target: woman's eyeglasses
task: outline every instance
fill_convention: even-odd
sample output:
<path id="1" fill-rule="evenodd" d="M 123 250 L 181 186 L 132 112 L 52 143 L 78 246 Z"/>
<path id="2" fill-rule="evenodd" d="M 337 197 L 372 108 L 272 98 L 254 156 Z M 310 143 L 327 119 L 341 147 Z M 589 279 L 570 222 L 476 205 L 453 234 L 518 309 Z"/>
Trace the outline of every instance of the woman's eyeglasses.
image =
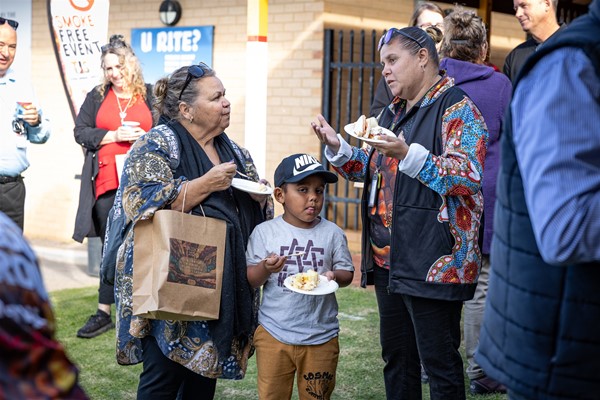
<path id="1" fill-rule="evenodd" d="M 192 65 L 188 68 L 188 72 L 186 80 L 181 91 L 178 99 L 181 100 L 182 95 L 185 90 L 188 86 L 192 79 L 200 78 L 205 75 L 206 72 L 212 70 L 206 63 L 201 62 L 197 65 Z"/>
<path id="2" fill-rule="evenodd" d="M 7 23 L 16 31 L 19 25 L 19 24 L 17 21 L 0 17 L 0 25 Z"/>
<path id="3" fill-rule="evenodd" d="M 399 34 L 407 38 L 416 43 L 420 47 L 418 48 L 423 48 L 423 45 L 416 39 L 410 35 L 399 29 L 395 28 L 390 28 L 381 38 L 379 42 L 378 49 L 379 52 L 384 44 L 385 45 L 389 43 L 393 37 L 397 34 Z"/>

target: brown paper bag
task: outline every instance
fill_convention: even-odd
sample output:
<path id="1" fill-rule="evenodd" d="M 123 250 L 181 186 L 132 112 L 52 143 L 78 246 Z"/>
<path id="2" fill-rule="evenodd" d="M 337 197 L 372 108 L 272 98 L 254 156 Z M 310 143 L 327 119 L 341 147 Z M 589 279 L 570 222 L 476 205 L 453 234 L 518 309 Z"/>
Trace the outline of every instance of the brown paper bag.
<path id="1" fill-rule="evenodd" d="M 226 222 L 218 219 L 192 215 L 170 210 L 158 210 L 151 220 L 138 221 L 134 228 L 133 295 L 133 315 L 154 319 L 189 320 L 213 320 L 219 318 L 226 236 Z"/>

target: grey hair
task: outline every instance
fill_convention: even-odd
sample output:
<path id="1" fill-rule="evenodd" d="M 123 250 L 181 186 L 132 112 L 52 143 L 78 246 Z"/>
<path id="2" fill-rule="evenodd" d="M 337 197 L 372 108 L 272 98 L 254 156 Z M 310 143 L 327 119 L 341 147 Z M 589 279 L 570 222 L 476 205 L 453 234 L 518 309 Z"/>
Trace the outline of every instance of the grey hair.
<path id="1" fill-rule="evenodd" d="M 169 76 L 164 77 L 158 80 L 154 86 L 154 97 L 153 112 L 156 122 L 160 116 L 165 116 L 170 119 L 178 120 L 181 118 L 179 108 L 179 103 L 184 102 L 187 104 L 191 104 L 195 101 L 199 94 L 198 86 L 193 84 L 196 80 L 208 77 L 215 76 L 215 71 L 202 65 L 198 65 L 204 70 L 204 75 L 199 78 L 192 78 L 183 92 L 184 86 L 188 77 L 188 70 L 189 66 L 185 66 L 178 69 Z"/>

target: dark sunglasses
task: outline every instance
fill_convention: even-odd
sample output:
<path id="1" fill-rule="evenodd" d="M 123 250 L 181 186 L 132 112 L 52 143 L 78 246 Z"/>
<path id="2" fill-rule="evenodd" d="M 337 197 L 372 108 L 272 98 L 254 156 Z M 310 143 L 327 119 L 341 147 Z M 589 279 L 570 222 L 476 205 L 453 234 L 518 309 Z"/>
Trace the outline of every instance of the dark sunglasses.
<path id="1" fill-rule="evenodd" d="M 0 25 L 7 23 L 16 31 L 19 25 L 19 24 L 17 21 L 0 17 Z"/>
<path id="2" fill-rule="evenodd" d="M 415 42 L 420 47 L 418 48 L 423 48 L 423 45 L 416 39 L 410 35 L 399 29 L 395 28 L 390 28 L 381 38 L 379 42 L 378 49 L 378 51 L 380 51 L 383 45 L 388 44 L 391 40 L 396 34 L 399 34 Z"/>
<path id="3" fill-rule="evenodd" d="M 192 79 L 200 78 L 205 75 L 206 72 L 212 70 L 206 63 L 201 62 L 197 65 L 192 65 L 188 68 L 188 72 L 186 80 L 181 91 L 178 99 L 181 100 L 182 95 L 185 90 L 188 86 Z"/>

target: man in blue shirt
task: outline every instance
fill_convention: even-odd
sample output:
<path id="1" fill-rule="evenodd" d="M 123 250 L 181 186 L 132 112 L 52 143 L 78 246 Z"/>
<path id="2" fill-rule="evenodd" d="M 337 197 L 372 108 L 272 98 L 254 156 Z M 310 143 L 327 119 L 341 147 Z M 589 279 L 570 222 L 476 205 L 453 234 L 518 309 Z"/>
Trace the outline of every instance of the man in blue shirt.
<path id="1" fill-rule="evenodd" d="M 49 122 L 42 118 L 41 109 L 37 108 L 34 92 L 28 80 L 18 77 L 15 71 L 10 68 L 14 60 L 17 47 L 17 34 L 18 22 L 10 19 L 0 18 L 0 163 L 0 210 L 8 216 L 22 229 L 24 224 L 25 187 L 21 173 L 29 167 L 26 151 L 28 143 L 42 143 L 46 142 L 50 134 Z"/>
<path id="2" fill-rule="evenodd" d="M 475 358 L 488 374 L 508 387 L 510 400 L 533 399 L 597 399 L 600 388 L 600 272 L 600 52 L 600 0 L 595 0 L 589 7 L 589 13 L 578 18 L 547 41 L 528 59 L 516 81 L 513 99 L 502 132 L 502 162 L 498 180 L 491 261 L 493 265 L 479 347 Z"/>

